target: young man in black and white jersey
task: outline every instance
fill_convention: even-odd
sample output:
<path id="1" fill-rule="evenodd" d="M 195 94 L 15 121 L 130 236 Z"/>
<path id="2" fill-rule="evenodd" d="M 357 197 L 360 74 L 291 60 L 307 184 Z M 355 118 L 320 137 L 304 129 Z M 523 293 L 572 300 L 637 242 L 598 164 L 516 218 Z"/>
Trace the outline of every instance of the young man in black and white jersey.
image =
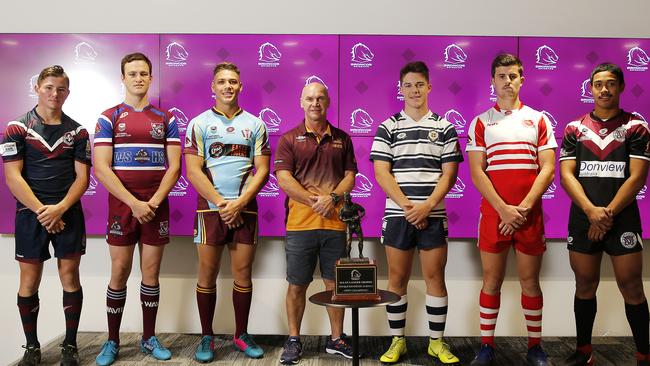
<path id="1" fill-rule="evenodd" d="M 389 324 L 393 338 L 390 348 L 379 360 L 385 363 L 395 363 L 407 351 L 404 333 L 407 305 L 407 290 L 415 251 L 417 247 L 426 286 L 426 308 L 429 318 L 430 338 L 428 353 L 446 364 L 459 362 L 442 340 L 446 319 L 448 302 L 444 274 L 447 257 L 447 216 L 443 199 L 456 182 L 458 165 L 463 159 L 455 129 L 450 123 L 428 109 L 428 95 L 432 89 L 426 64 L 418 61 L 407 64 L 400 71 L 400 84 L 405 104 L 403 110 L 382 123 L 377 129 L 370 158 L 373 162 L 376 180 L 387 195 L 385 213 L 382 225 L 382 242 L 385 248 L 389 270 L 388 290 L 401 295 L 400 301 L 387 307 Z"/>
<path id="2" fill-rule="evenodd" d="M 625 86 L 623 72 L 617 65 L 606 63 L 597 66 L 591 73 L 591 88 L 594 98 L 594 110 L 569 123 L 565 129 L 560 158 L 562 185 L 573 201 L 570 211 L 567 243 L 571 266 L 575 274 L 576 284 L 574 307 L 577 335 L 577 350 L 565 360 L 565 365 L 593 365 L 591 335 L 597 308 L 596 293 L 600 278 L 600 270 L 603 251 L 610 255 L 617 283 L 625 302 L 625 312 L 633 334 L 637 349 L 637 365 L 650 365 L 648 304 L 644 294 L 642 278 L 642 255 L 641 222 L 636 196 L 645 183 L 650 165 L 650 134 L 647 123 L 620 108 L 619 100 Z"/>

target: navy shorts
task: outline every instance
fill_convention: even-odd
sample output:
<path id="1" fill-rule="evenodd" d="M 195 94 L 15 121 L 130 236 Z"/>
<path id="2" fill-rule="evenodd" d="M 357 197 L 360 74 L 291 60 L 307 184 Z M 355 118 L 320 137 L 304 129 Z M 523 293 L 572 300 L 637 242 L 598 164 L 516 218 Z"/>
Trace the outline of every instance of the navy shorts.
<path id="1" fill-rule="evenodd" d="M 447 242 L 448 231 L 446 218 L 435 218 L 429 217 L 427 228 L 420 230 L 407 221 L 405 217 L 402 216 L 398 217 L 388 217 L 383 219 L 381 243 L 388 246 L 403 250 L 409 250 L 416 247 L 421 250 L 424 249 L 429 249 L 446 246 Z"/>
<path id="2" fill-rule="evenodd" d="M 638 228 L 625 227 L 626 225 L 621 224 L 615 226 L 607 232 L 601 241 L 597 242 L 593 242 L 588 239 L 588 225 L 569 227 L 569 231 L 567 241 L 567 249 L 571 251 L 587 254 L 595 254 L 604 252 L 611 256 L 618 256 L 638 252 L 643 250 L 643 244 L 641 232 Z"/>
<path id="3" fill-rule="evenodd" d="M 52 234 L 48 233 L 43 225 L 38 221 L 36 213 L 26 208 L 16 212 L 15 225 L 15 256 L 16 260 L 23 262 L 39 263 L 48 260 L 51 256 L 49 250 L 49 243 L 51 242 L 54 249 L 54 257 L 61 259 L 78 257 L 85 254 L 86 246 L 86 236 L 84 215 L 81 204 L 77 203 L 64 213 L 62 217 L 65 224 L 64 230 L 57 234 Z"/>
<path id="4" fill-rule="evenodd" d="M 345 249 L 346 236 L 345 232 L 341 231 L 327 230 L 308 230 L 306 231 L 287 231 L 285 251 L 287 264 L 287 281 L 291 284 L 301 286 L 307 285 L 312 282 L 317 260 L 319 260 L 320 264 L 321 277 L 329 280 L 335 280 L 335 273 L 334 269 L 336 261 L 346 255 L 346 247 Z"/>

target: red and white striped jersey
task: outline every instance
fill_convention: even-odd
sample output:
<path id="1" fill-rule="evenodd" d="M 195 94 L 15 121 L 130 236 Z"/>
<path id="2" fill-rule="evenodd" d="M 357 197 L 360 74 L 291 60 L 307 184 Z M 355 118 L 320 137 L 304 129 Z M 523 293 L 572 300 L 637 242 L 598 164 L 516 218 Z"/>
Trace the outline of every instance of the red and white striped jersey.
<path id="1" fill-rule="evenodd" d="M 518 109 L 503 111 L 496 105 L 473 119 L 469 128 L 466 148 L 467 152 L 477 151 L 486 153 L 487 165 L 486 172 L 499 196 L 508 204 L 517 205 L 523 200 L 530 190 L 539 171 L 538 152 L 547 149 L 556 149 L 557 145 L 550 122 L 544 114 L 521 103 Z M 482 205 L 482 213 L 496 213 L 491 209 L 485 200 Z M 483 207 L 489 210 L 483 212 Z"/>

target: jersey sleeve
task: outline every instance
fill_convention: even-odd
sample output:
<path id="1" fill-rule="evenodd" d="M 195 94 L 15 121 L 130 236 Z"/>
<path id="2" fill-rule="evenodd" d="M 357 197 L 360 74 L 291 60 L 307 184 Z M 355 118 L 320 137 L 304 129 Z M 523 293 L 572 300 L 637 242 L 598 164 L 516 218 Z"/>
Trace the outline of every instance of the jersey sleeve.
<path id="1" fill-rule="evenodd" d="M 77 129 L 75 136 L 74 149 L 75 160 L 87 165 L 92 165 L 91 156 L 91 148 L 90 144 L 89 135 L 87 131 L 84 127 L 80 126 Z"/>
<path id="2" fill-rule="evenodd" d="M 180 145 L 180 139 L 179 135 L 178 124 L 176 118 L 172 113 L 166 112 L 165 117 L 167 122 L 166 135 L 166 143 L 169 145 Z"/>
<path id="3" fill-rule="evenodd" d="M 639 123 L 634 125 L 629 132 L 629 137 L 625 140 L 629 141 L 629 146 L 630 158 L 635 158 L 650 161 L 650 133 L 647 122 L 639 121 Z"/>
<path id="4" fill-rule="evenodd" d="M 4 162 L 15 161 L 24 159 L 25 149 L 25 140 L 27 133 L 27 127 L 21 122 L 13 121 L 8 124 L 2 144 L 0 146 L 0 151 Z"/>
<path id="5" fill-rule="evenodd" d="M 258 120 L 257 126 L 257 130 L 255 136 L 255 145 L 254 156 L 267 155 L 271 155 L 270 145 L 267 131 L 266 126 L 262 121 Z"/>
<path id="6" fill-rule="evenodd" d="M 290 171 L 293 175 L 295 168 L 293 153 L 293 150 L 289 139 L 285 133 L 280 139 L 277 146 L 275 155 L 274 164 L 274 172 L 281 170 L 285 170 Z"/>
<path id="7" fill-rule="evenodd" d="M 538 122 L 538 138 L 537 145 L 538 151 L 557 148 L 557 143 L 555 139 L 553 129 L 551 124 L 545 114 L 541 114 L 541 118 Z"/>
<path id="8" fill-rule="evenodd" d="M 446 129 L 444 133 L 443 147 L 441 157 L 441 163 L 457 162 L 461 162 L 464 160 L 462 154 L 458 140 L 457 132 L 453 126 L 449 124 Z"/>
<path id="9" fill-rule="evenodd" d="M 473 151 L 486 152 L 485 133 L 485 127 L 483 121 L 479 117 L 475 117 L 472 121 L 469 128 L 468 133 L 466 149 L 467 152 Z"/>
<path id="10" fill-rule="evenodd" d="M 99 116 L 95 129 L 94 146 L 113 146 L 113 121 L 111 117 L 106 115 L 106 113 L 104 113 Z"/>
<path id="11" fill-rule="evenodd" d="M 184 154 L 188 154 L 195 155 L 205 158 L 204 151 L 204 134 L 198 119 L 194 117 L 190 122 L 186 131 L 186 135 L 184 145 Z"/>
<path id="12" fill-rule="evenodd" d="M 371 151 L 369 159 L 371 160 L 379 160 L 391 162 L 393 161 L 394 155 L 392 149 L 392 131 L 387 121 L 385 121 L 379 125 L 375 134 L 371 148 Z"/>
<path id="13" fill-rule="evenodd" d="M 561 147 L 559 160 L 575 160 L 577 156 L 577 128 L 578 126 L 576 122 L 573 122 L 568 124 L 565 128 Z"/>

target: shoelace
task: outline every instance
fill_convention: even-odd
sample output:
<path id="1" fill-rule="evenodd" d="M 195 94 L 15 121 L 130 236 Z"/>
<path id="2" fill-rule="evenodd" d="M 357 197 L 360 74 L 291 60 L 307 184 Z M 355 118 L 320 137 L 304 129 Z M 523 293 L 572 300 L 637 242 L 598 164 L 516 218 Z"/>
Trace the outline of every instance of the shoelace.
<path id="1" fill-rule="evenodd" d="M 150 340 L 150 343 L 148 340 L 147 344 L 148 342 L 152 347 L 153 349 L 158 348 L 163 348 L 159 341 L 156 337 L 152 337 Z"/>
<path id="2" fill-rule="evenodd" d="M 202 350 L 209 350 L 210 348 L 211 342 L 212 344 L 212 339 L 208 337 L 204 337 L 201 341 L 201 346 Z"/>
<path id="3" fill-rule="evenodd" d="M 248 333 L 244 333 L 240 335 L 239 339 L 243 341 L 247 346 L 255 346 L 255 344 L 251 337 Z"/>
<path id="4" fill-rule="evenodd" d="M 397 341 L 392 342 L 390 346 L 388 351 L 393 353 L 396 352 L 397 346 L 398 348 L 399 341 L 395 340 Z"/>
<path id="5" fill-rule="evenodd" d="M 451 352 L 448 344 L 444 342 L 441 342 L 441 345 L 440 354 L 442 354 L 447 357 L 450 357 L 454 356 Z"/>
<path id="6" fill-rule="evenodd" d="M 112 353 L 111 354 L 115 352 L 116 347 L 112 346 L 112 343 L 108 342 L 106 342 L 102 348 L 101 352 L 99 352 L 103 355 L 106 355 L 110 353 Z"/>
<path id="7" fill-rule="evenodd" d="M 289 341 L 286 347 L 288 351 L 294 352 L 298 352 L 299 351 L 301 347 L 299 342 L 297 341 Z"/>

